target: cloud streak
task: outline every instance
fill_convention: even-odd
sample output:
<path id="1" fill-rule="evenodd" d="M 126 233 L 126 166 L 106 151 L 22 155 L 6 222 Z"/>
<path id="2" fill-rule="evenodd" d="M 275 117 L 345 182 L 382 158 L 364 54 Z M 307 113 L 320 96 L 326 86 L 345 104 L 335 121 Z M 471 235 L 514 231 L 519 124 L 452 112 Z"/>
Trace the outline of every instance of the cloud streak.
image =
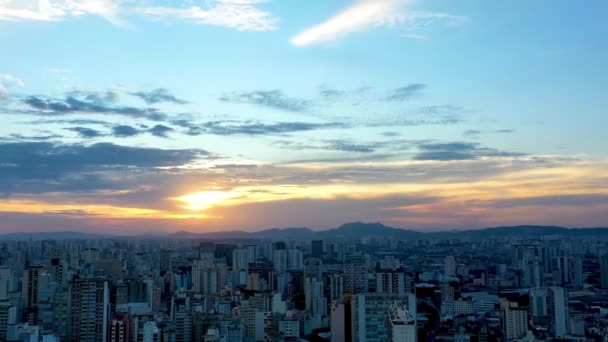
<path id="1" fill-rule="evenodd" d="M 130 24 L 123 18 L 129 16 L 137 16 L 151 19 L 171 21 L 184 21 L 196 24 L 217 26 L 230 28 L 242 31 L 269 31 L 277 28 L 278 19 L 269 12 L 257 7 L 266 0 L 207 0 L 204 6 L 183 7 L 169 3 L 165 6 L 159 6 L 157 1 L 147 0 L 132 2 L 128 2 L 117 0 L 6 0 L 0 2 L 0 21 L 36 21 L 49 22 L 60 21 L 88 15 L 101 17 L 116 26 L 129 28 Z"/>
<path id="2" fill-rule="evenodd" d="M 220 101 L 238 103 L 247 103 L 286 111 L 299 112 L 303 111 L 309 108 L 312 102 L 306 100 L 290 97 L 286 95 L 280 90 L 254 90 L 256 91 L 244 92 L 234 92 L 226 94 L 220 97 Z"/>
<path id="3" fill-rule="evenodd" d="M 411 10 L 411 5 L 416 1 L 412 0 L 356 0 L 353 4 L 325 21 L 319 24 L 307 29 L 291 38 L 290 43 L 297 47 L 302 47 L 336 40 L 353 33 L 380 26 L 391 27 L 405 26 L 406 32 L 404 36 L 416 39 L 426 38 L 426 36 L 418 32 L 432 24 L 443 21 L 453 25 L 464 22 L 467 18 L 444 13 L 417 11 Z"/>
<path id="4" fill-rule="evenodd" d="M 9 89 L 15 87 L 24 85 L 24 82 L 20 79 L 12 75 L 6 74 L 1 74 L 0 72 L 0 100 L 1 100 L 8 97 L 9 95 Z"/>
<path id="5" fill-rule="evenodd" d="M 118 1 L 114 0 L 8 0 L 0 3 L 0 20 L 11 21 L 58 21 L 73 17 L 77 17 L 85 15 L 93 15 L 102 17 L 115 25 L 120 26 L 126 25 L 123 21 L 119 19 L 118 14 L 120 9 Z"/>
<path id="6" fill-rule="evenodd" d="M 387 101 L 404 101 L 409 100 L 418 95 L 425 89 L 427 88 L 427 84 L 418 83 L 414 83 L 395 89 L 393 93 L 386 98 Z"/>
<path id="7" fill-rule="evenodd" d="M 265 123 L 254 121 L 213 121 L 197 124 L 182 120 L 173 123 L 189 129 L 185 134 L 194 135 L 199 135 L 207 133 L 211 134 L 228 136 L 233 135 L 263 135 L 282 134 L 323 129 L 339 129 L 349 127 L 345 124 L 336 122 L 324 123 L 296 122 Z"/>
<path id="8" fill-rule="evenodd" d="M 135 96 L 141 99 L 148 104 L 154 104 L 166 102 L 177 104 L 186 104 L 189 102 L 178 98 L 174 95 L 170 93 L 167 89 L 163 88 L 158 88 L 153 90 L 147 91 L 142 91 L 132 92 L 128 94 Z"/>
<path id="9" fill-rule="evenodd" d="M 136 13 L 149 18 L 168 20 L 180 20 L 202 25 L 208 25 L 226 27 L 235 29 L 239 31 L 271 31 L 277 29 L 278 19 L 269 12 L 256 7 L 261 3 L 266 2 L 265 0 L 209 0 L 206 7 L 194 6 L 188 8 L 172 7 L 144 7 L 135 9 Z"/>
<path id="10" fill-rule="evenodd" d="M 326 21 L 318 25 L 308 29 L 291 38 L 290 43 L 298 47 L 335 40 L 351 33 L 363 30 L 371 26 L 377 25 L 394 20 L 394 14 L 401 11 L 404 6 L 410 4 L 411 0 L 358 0 L 352 5 Z"/>
<path id="11" fill-rule="evenodd" d="M 22 99 L 20 102 L 28 108 L 21 113 L 33 115 L 55 116 L 81 113 L 108 114 L 121 115 L 131 117 L 148 119 L 158 121 L 166 119 L 166 115 L 155 108 L 144 108 L 128 106 L 119 106 L 114 103 L 117 98 L 117 94 L 111 91 L 103 92 L 86 92 L 78 91 L 66 93 L 65 98 L 53 98 L 34 95 L 28 96 Z"/>

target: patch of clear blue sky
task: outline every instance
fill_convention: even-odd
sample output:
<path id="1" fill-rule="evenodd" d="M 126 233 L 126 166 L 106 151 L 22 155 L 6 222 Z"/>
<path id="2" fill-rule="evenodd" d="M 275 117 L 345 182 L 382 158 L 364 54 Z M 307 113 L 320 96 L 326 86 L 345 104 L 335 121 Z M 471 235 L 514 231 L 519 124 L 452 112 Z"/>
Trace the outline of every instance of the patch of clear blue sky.
<path id="1" fill-rule="evenodd" d="M 264 7 L 280 18 L 278 31 L 267 32 L 239 32 L 231 29 L 180 22 L 170 24 L 128 17 L 135 29 L 129 30 L 115 27 L 100 18 L 85 17 L 54 23 L 0 23 L 0 72 L 18 76 L 26 82 L 26 87 L 16 90 L 23 93 L 58 94 L 66 87 L 101 89 L 123 84 L 133 89 L 164 87 L 193 103 L 187 109 L 205 116 L 226 114 L 274 121 L 300 119 L 307 117 L 244 105 L 228 105 L 216 100 L 223 92 L 280 89 L 290 96 L 306 98 L 313 97 L 321 84 L 342 89 L 372 86 L 380 93 L 409 83 L 426 83 L 428 87 L 420 98 L 388 109 L 380 104 L 371 104 L 363 115 L 377 115 L 379 111 L 406 112 L 417 106 L 450 104 L 467 108 L 466 122 L 452 127 L 425 126 L 401 128 L 408 137 L 450 140 L 463 140 L 461 133 L 466 129 L 482 130 L 513 129 L 517 133 L 509 135 L 485 134 L 479 140 L 494 148 L 534 153 L 590 154 L 605 157 L 608 98 L 608 26 L 606 22 L 607 1 L 529 0 L 499 1 L 471 0 L 452 1 L 436 0 L 419 1 L 417 8 L 466 16 L 470 21 L 457 27 L 433 25 L 422 32 L 429 37 L 423 41 L 406 38 L 400 30 L 380 27 L 350 35 L 332 42 L 301 48 L 290 46 L 289 37 L 326 19 L 351 2 L 344 0 L 276 1 Z M 329 109 L 314 109 L 316 115 L 325 110 L 346 116 L 359 110 L 340 102 Z M 70 69 L 70 80 L 62 83 L 48 68 Z M 366 134 L 367 130 L 359 128 L 343 134 L 358 136 Z M 170 106 L 170 110 L 181 111 L 179 106 Z"/>

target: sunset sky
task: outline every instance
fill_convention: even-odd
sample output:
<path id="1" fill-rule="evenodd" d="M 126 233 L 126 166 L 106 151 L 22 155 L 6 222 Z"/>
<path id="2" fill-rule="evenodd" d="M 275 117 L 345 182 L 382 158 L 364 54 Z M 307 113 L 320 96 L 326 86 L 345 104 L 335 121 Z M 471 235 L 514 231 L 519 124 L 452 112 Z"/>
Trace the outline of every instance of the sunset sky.
<path id="1" fill-rule="evenodd" d="M 572 227 L 608 226 L 608 2 L 604 0 L 494 0 L 0 0 L 0 232 L 74 230 L 101 233 L 134 234 L 147 232 L 253 230 L 276 227 L 332 228 L 346 222 L 363 221 L 419 230 L 461 229 L 523 224 L 558 225 Z"/>

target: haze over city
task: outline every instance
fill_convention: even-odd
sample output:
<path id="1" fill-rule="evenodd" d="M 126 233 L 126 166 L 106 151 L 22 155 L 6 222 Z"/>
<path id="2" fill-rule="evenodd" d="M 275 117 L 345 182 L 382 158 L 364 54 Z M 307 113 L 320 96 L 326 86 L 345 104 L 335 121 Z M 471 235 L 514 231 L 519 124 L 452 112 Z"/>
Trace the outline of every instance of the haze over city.
<path id="1" fill-rule="evenodd" d="M 608 220 L 607 138 L 608 40 L 605 1 L 496 1 L 390 0 L 282 1 L 248 0 L 168 1 L 8 0 L 0 4 L 0 232 L 73 231 L 130 235 L 150 232 L 256 230 L 277 227 L 335 228 L 348 221 L 380 222 L 393 227 L 430 231 L 517 225 L 554 225 L 568 227 L 606 227 Z"/>

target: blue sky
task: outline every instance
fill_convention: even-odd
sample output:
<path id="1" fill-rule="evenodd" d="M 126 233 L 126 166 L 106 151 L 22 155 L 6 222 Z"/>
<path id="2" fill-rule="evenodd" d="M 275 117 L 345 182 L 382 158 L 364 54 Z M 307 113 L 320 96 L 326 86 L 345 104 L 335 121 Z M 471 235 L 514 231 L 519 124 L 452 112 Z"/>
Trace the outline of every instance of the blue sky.
<path id="1" fill-rule="evenodd" d="M 606 162 L 608 27 L 605 23 L 606 1 L 569 1 L 321 0 L 300 1 L 220 0 L 196 1 L 9 0 L 0 2 L 0 143 L 6 151 L 0 172 L 4 177 L 5 224 L 0 229 L 14 230 L 21 225 L 36 229 L 52 229 L 47 219 L 77 229 L 93 229 L 101 224 L 132 229 L 144 220 L 154 221 L 152 230 L 164 230 L 177 223 L 193 229 L 263 228 L 268 226 L 305 225 L 321 228 L 352 220 L 375 221 L 418 229 L 464 228 L 506 223 L 546 223 L 578 226 L 606 224 L 605 206 L 608 187 L 601 171 Z M 48 154 L 57 158 L 106 150 L 99 148 L 130 149 L 123 153 L 160 153 L 155 163 L 113 160 L 102 162 L 76 160 L 77 168 L 49 167 Z M 548 182 L 526 192 L 526 177 L 538 176 Z M 47 173 L 22 176 L 26 167 L 43 168 Z M 327 200 L 338 208 L 326 214 L 319 210 Z M 269 213 L 266 220 L 251 217 L 256 209 Z M 432 221 L 426 216 L 433 210 L 447 213 Z M 162 161 L 169 154 L 184 153 L 183 159 Z M 297 215 L 280 215 L 288 208 L 301 208 Z M 500 200 L 523 203 L 505 209 Z M 89 207 L 75 210 L 75 204 L 87 199 Z M 118 207 L 125 215 L 109 215 Z M 77 178 L 83 187 L 70 186 Z M 461 205 L 471 209 L 462 215 Z"/>

